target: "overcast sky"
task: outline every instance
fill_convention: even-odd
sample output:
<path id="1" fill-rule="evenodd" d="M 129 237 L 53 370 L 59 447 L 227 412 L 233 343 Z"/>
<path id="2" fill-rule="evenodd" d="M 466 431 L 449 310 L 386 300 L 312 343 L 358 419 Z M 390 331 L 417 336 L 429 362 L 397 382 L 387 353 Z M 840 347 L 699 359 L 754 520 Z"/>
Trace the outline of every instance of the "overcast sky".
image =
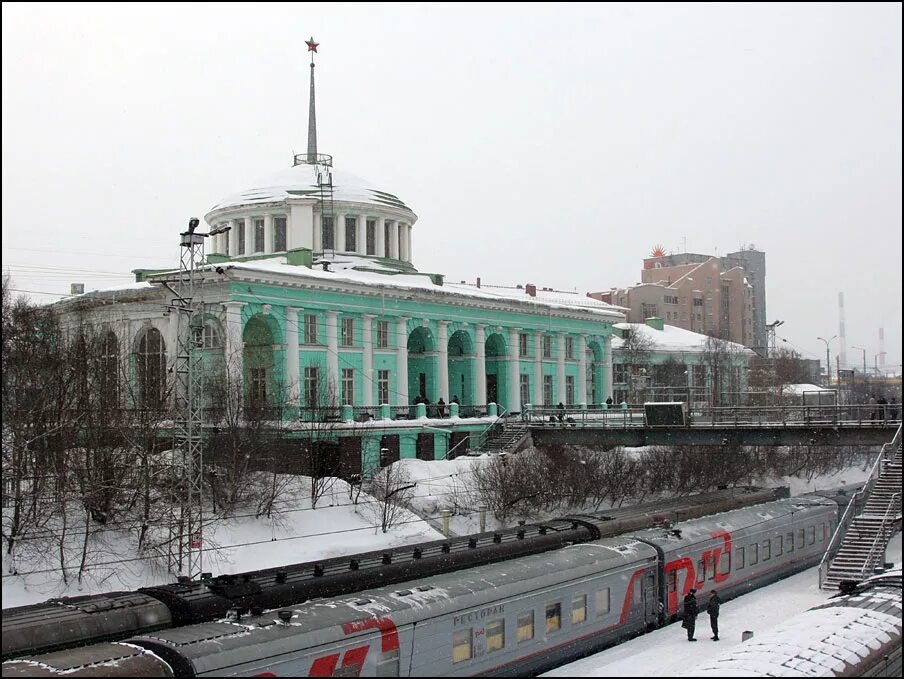
<path id="1" fill-rule="evenodd" d="M 126 283 L 133 268 L 178 265 L 179 233 L 192 215 L 202 217 L 219 199 L 291 164 L 291 155 L 306 148 L 309 35 L 321 43 L 317 59 L 318 151 L 334 155 L 335 165 L 401 197 L 419 216 L 412 235 L 415 266 L 460 280 L 543 285 L 584 292 L 637 283 L 644 258 L 659 243 L 668 251 L 724 254 L 750 244 L 767 253 L 767 321 L 784 320 L 777 333 L 806 357 L 825 359 L 824 338 L 839 333 L 838 291 L 845 295 L 848 360 L 860 366 L 863 346 L 872 367 L 884 326 L 888 365 L 901 363 L 902 4 L 700 5 L 407 5 L 347 4 L 49 5 L 2 3 L 2 261 L 21 290 L 68 293 L 70 282 L 85 282 L 88 289 Z"/>

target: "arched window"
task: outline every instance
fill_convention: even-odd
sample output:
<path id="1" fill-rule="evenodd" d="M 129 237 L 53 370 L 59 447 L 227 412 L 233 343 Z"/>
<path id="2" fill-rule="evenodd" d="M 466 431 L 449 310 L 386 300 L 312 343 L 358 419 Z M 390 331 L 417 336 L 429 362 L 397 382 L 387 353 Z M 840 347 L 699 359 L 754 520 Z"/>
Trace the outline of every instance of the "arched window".
<path id="1" fill-rule="evenodd" d="M 138 382 L 138 399 L 141 407 L 156 409 L 161 407 L 164 402 L 166 383 L 166 355 L 165 344 L 160 332 L 154 328 L 149 328 L 140 338 L 136 353 L 136 370 Z"/>

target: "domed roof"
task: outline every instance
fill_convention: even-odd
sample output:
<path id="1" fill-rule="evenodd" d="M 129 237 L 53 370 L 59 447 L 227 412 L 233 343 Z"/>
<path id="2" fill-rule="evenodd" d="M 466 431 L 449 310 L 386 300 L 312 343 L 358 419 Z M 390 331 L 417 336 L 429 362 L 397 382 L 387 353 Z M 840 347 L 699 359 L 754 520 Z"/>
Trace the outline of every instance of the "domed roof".
<path id="1" fill-rule="evenodd" d="M 320 188 L 317 182 L 317 166 L 308 164 L 299 164 L 261 180 L 252 183 L 252 188 L 229 196 L 212 207 L 211 211 L 229 208 L 284 200 L 293 197 L 320 197 Z M 402 209 L 412 211 L 397 196 L 379 189 L 368 181 L 347 172 L 332 168 L 333 197 L 334 201 L 344 201 L 368 203 L 388 208 Z"/>

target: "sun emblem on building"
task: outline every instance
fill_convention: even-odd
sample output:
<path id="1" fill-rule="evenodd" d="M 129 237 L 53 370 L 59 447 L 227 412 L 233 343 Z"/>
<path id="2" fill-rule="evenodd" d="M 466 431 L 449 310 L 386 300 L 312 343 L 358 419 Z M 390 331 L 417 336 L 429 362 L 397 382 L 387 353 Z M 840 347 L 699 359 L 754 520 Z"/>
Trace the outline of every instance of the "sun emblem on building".
<path id="1" fill-rule="evenodd" d="M 658 257 L 665 257 L 666 253 L 662 245 L 657 244 L 653 248 L 651 255 L 651 257 L 657 258 Z"/>

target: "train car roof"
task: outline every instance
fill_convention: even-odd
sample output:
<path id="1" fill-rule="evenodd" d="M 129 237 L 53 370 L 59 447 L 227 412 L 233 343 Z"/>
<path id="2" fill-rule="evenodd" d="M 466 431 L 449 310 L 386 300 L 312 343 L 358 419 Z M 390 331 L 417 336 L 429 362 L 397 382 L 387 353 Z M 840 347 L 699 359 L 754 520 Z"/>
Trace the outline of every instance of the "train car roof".
<path id="1" fill-rule="evenodd" d="M 856 676 L 865 668 L 860 664 L 894 639 L 900 644 L 902 625 L 901 592 L 900 585 L 896 587 L 885 585 L 854 595 L 835 600 L 797 615 L 770 631 L 748 640 L 715 660 L 688 671 L 687 676 Z"/>
<path id="2" fill-rule="evenodd" d="M 768 520 L 802 510 L 823 507 L 827 509 L 837 509 L 837 504 L 830 500 L 815 496 L 799 496 L 736 509 L 678 523 L 668 528 L 652 528 L 634 532 L 635 537 L 652 542 L 665 549 L 687 546 L 711 538 L 713 530 L 723 530 L 728 532 L 756 525 Z"/>
<path id="3" fill-rule="evenodd" d="M 303 647 L 312 647 L 341 638 L 349 638 L 358 633 L 373 633 L 373 628 L 343 633 L 342 626 L 354 622 L 390 618 L 396 626 L 425 618 L 423 608 L 430 607 L 429 617 L 440 616 L 459 610 L 474 610 L 506 597 L 593 575 L 605 570 L 623 568 L 626 582 L 630 577 L 635 563 L 654 563 L 656 556 L 654 548 L 630 538 L 610 538 L 596 542 L 571 546 L 558 550 L 442 574 L 329 599 L 315 599 L 290 608 L 293 618 L 287 623 L 280 622 L 276 611 L 234 622 L 223 621 L 172 629 L 132 638 L 133 643 L 149 642 L 178 648 L 180 654 L 193 662 L 195 672 L 214 672 L 221 668 L 244 664 L 248 660 L 244 650 L 249 645 L 272 644 L 271 654 L 288 653 L 300 647 L 296 637 L 302 634 L 312 637 Z"/>

